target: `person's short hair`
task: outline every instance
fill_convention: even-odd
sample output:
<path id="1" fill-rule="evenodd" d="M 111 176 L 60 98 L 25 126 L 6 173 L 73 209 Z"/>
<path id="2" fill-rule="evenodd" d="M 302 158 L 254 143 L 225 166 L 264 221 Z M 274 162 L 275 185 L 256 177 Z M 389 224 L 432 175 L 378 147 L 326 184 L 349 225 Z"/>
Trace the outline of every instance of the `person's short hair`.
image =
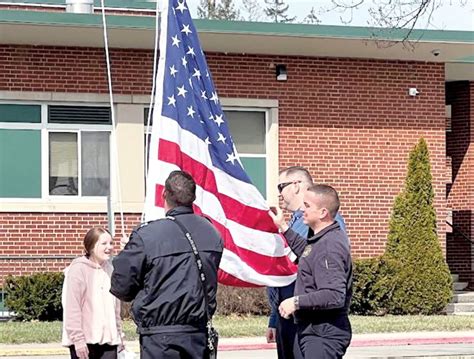
<path id="1" fill-rule="evenodd" d="M 322 197 L 324 207 L 326 207 L 330 214 L 333 219 L 335 218 L 339 210 L 340 204 L 339 197 L 337 191 L 332 187 L 328 185 L 322 184 L 314 184 L 307 189 L 317 195 Z"/>
<path id="2" fill-rule="evenodd" d="M 196 198 L 196 184 L 194 180 L 191 175 L 183 171 L 177 170 L 172 172 L 171 172 L 165 182 L 166 197 L 165 199 L 169 206 L 173 207 L 184 206 L 191 207 L 193 202 Z"/>
<path id="3" fill-rule="evenodd" d="M 312 176 L 306 168 L 301 166 L 292 166 L 285 169 L 281 170 L 279 174 L 281 175 L 283 174 L 287 176 L 294 175 L 292 174 L 297 174 L 301 176 L 305 182 L 309 183 L 307 184 L 312 184 L 313 182 Z"/>
<path id="4" fill-rule="evenodd" d="M 85 252 L 86 257 L 88 257 L 91 255 L 92 251 L 96 244 L 102 234 L 106 233 L 110 234 L 110 232 L 104 228 L 102 227 L 92 227 L 86 234 L 83 241 Z"/>

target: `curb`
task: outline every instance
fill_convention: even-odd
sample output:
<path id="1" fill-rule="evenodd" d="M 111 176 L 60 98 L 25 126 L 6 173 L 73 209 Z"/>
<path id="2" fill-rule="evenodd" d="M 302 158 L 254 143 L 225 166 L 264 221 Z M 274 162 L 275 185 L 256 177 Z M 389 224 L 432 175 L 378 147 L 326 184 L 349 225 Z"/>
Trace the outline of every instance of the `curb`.
<path id="1" fill-rule="evenodd" d="M 353 339 L 351 343 L 351 347 L 362 347 L 385 346 L 408 345 L 418 345 L 441 344 L 467 344 L 474 343 L 474 336 L 466 336 L 462 337 L 449 337 L 427 338 L 409 338 L 387 339 Z"/>
<path id="2" fill-rule="evenodd" d="M 447 344 L 467 344 L 474 343 L 474 336 L 465 336 L 463 337 L 450 337 L 428 338 L 410 338 L 388 339 L 360 339 L 356 338 L 352 340 L 350 346 L 353 347 L 367 347 L 386 346 L 409 345 Z M 250 344 L 220 344 L 218 350 L 223 351 L 256 350 L 267 350 L 276 349 L 276 343 L 254 343 Z"/>
<path id="3" fill-rule="evenodd" d="M 408 345 L 448 344 L 467 344 L 474 343 L 474 336 L 462 336 L 458 337 L 441 337 L 401 338 L 392 338 L 374 339 L 352 338 L 351 347 L 368 347 L 385 346 Z M 43 356 L 68 355 L 70 350 L 58 346 L 59 347 L 45 348 L 32 347 L 26 348 L 14 348 L 13 344 L 11 348 L 0 349 L 0 357 L 17 356 Z M 272 350 L 276 349 L 276 343 L 221 343 L 218 348 L 219 351 L 234 351 L 257 350 Z M 138 344 L 128 343 L 127 347 L 137 353 L 139 352 L 139 348 Z"/>

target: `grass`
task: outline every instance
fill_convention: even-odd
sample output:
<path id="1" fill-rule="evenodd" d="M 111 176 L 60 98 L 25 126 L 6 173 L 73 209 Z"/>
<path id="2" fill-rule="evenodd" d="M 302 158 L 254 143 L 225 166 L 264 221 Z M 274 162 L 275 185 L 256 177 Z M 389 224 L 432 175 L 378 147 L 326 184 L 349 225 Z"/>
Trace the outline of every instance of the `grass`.
<path id="1" fill-rule="evenodd" d="M 436 331 L 459 331 L 474 330 L 474 321 L 472 316 L 396 316 L 374 317 L 350 316 L 354 334 L 386 332 Z M 0 344 L 40 343 L 61 342 L 61 322 L 0 322 Z M 232 316 L 217 316 L 214 320 L 214 325 L 218 330 L 221 337 L 244 337 L 263 336 L 267 327 L 268 319 L 262 316 L 250 316 L 246 317 Z M 124 328 L 127 340 L 137 339 L 134 322 L 124 321 Z"/>

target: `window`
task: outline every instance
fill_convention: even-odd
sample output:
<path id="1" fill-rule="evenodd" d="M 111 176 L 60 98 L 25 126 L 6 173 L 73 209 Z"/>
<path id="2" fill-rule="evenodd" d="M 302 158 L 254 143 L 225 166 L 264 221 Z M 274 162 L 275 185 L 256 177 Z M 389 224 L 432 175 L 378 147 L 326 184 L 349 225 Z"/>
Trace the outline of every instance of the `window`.
<path id="1" fill-rule="evenodd" d="M 78 131 L 80 132 L 49 132 L 49 195 L 109 196 L 110 190 L 109 132 Z M 79 172 L 81 179 L 79 182 Z"/>
<path id="2" fill-rule="evenodd" d="M 41 124 L 41 106 L 37 105 L 27 105 L 5 104 L 0 104 L 0 198 L 41 198 Z"/>
<path id="3" fill-rule="evenodd" d="M 242 163 L 246 171 L 253 183 L 258 189 L 266 198 L 266 164 L 267 160 L 266 149 L 266 116 L 267 112 L 265 110 L 243 109 L 224 109 L 224 111 L 232 136 L 233 140 L 239 154 Z M 151 136 L 151 131 L 147 131 L 148 109 L 147 107 L 144 114 L 145 140 L 148 135 L 148 141 Z M 145 153 L 145 161 L 148 161 L 148 153 Z"/>
<path id="4" fill-rule="evenodd" d="M 243 165 L 247 173 L 256 187 L 257 187 L 263 196 L 266 197 L 266 112 L 250 110 L 246 111 L 240 110 L 224 110 L 233 139 Z"/>
<path id="5" fill-rule="evenodd" d="M 93 106 L 61 106 L 41 104 L 0 104 L 0 198 L 54 198 L 60 196 L 89 197 L 106 196 L 110 194 L 110 135 L 111 125 L 110 108 Z"/>

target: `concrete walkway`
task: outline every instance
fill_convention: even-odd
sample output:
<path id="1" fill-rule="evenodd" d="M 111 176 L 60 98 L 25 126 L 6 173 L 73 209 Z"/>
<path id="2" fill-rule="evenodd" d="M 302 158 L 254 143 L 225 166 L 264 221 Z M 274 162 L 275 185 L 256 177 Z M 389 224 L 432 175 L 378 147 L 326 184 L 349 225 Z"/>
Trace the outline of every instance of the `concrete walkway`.
<path id="1" fill-rule="evenodd" d="M 474 331 L 460 331 L 456 332 L 424 332 L 364 334 L 354 335 L 351 345 L 345 358 L 441 358 L 445 359 L 452 358 L 474 358 Z M 251 338 L 221 338 L 219 344 L 220 358 L 276 358 L 275 343 L 267 344 L 264 337 L 253 337 Z M 61 358 L 68 356 L 68 351 L 57 343 L 42 344 L 1 345 L 0 350 L 0 357 L 20 358 L 25 357 Z M 126 347 L 138 353 L 139 349 L 137 341 L 126 342 Z"/>

